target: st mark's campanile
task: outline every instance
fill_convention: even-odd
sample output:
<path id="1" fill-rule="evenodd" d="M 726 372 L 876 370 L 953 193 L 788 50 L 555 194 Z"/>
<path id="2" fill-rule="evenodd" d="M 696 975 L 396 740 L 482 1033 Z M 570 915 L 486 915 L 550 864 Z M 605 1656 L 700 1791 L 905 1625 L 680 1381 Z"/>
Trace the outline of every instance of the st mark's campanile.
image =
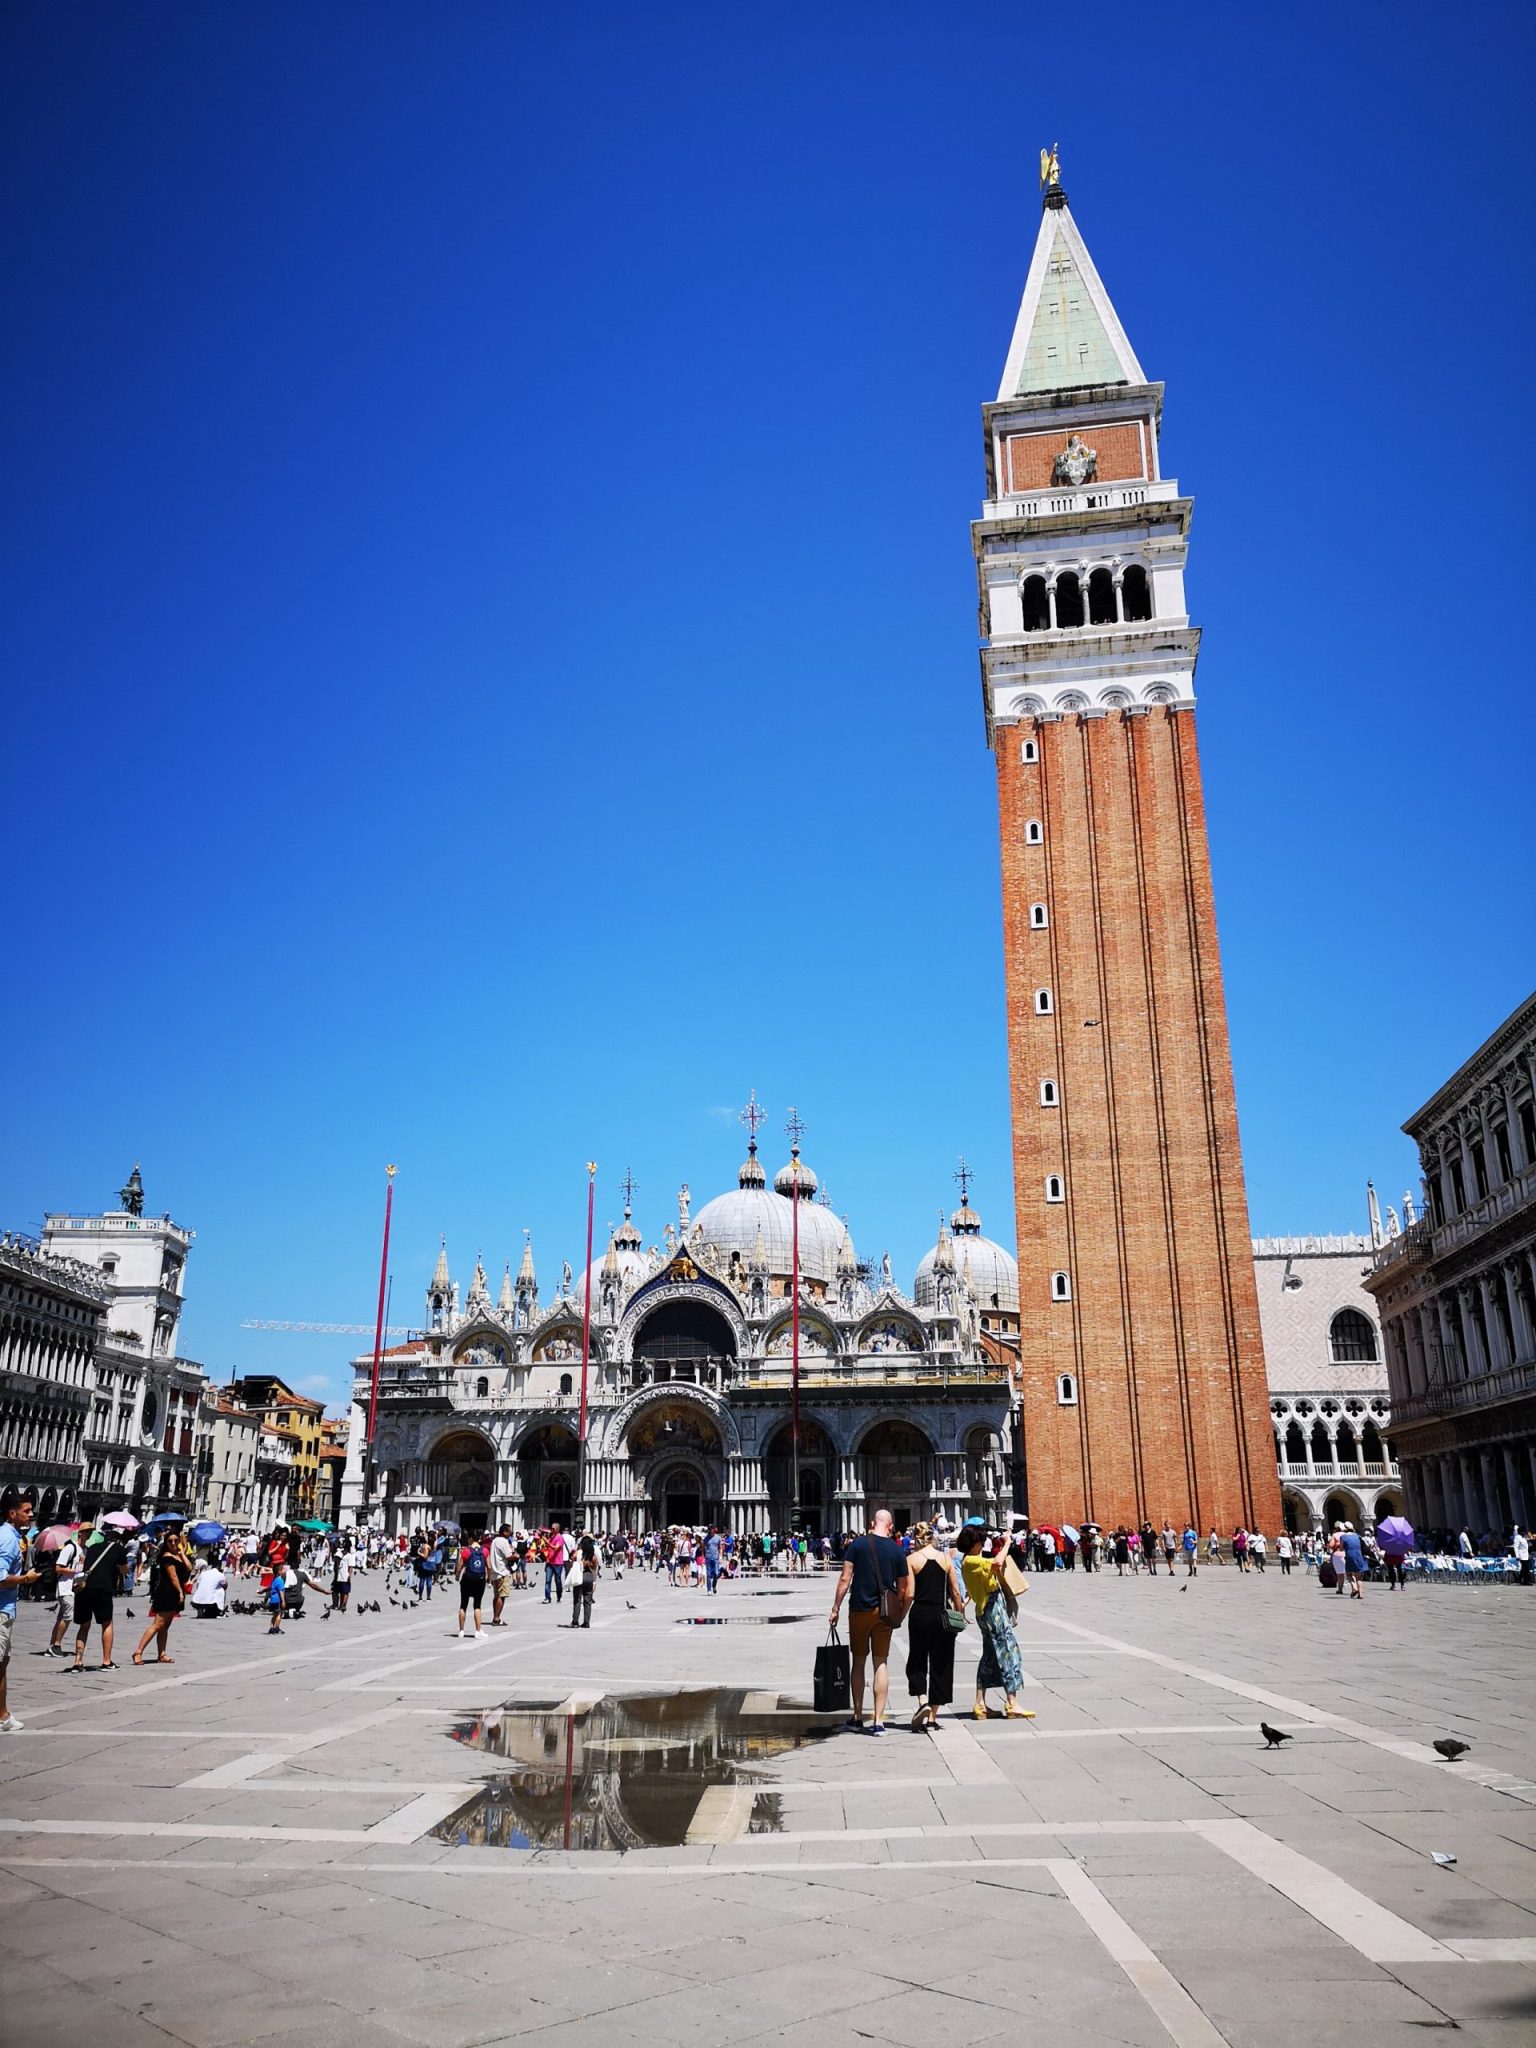
<path id="1" fill-rule="evenodd" d="M 1256 1298 L 1196 739 L 1194 678 L 1200 637 L 1187 612 L 1183 581 L 1193 503 L 1164 472 L 1159 444 L 1163 385 L 1148 383 L 1079 233 L 1050 152 L 1042 154 L 1042 224 L 996 400 L 983 408 L 988 498 L 975 526 L 986 725 L 997 768 L 1020 1295 L 1021 1395 L 1029 1508 L 1037 1519 L 1194 1523 L 1197 1530 L 1282 1526 Z"/>

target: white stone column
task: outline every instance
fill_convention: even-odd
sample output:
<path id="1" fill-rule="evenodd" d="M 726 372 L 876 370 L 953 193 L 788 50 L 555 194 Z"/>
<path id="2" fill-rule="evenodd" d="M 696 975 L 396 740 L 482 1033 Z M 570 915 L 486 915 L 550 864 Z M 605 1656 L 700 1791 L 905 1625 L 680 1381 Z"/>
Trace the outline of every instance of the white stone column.
<path id="1" fill-rule="evenodd" d="M 1470 1377 L 1484 1377 L 1489 1369 L 1489 1360 L 1473 1310 L 1474 1285 L 1471 1281 L 1463 1281 L 1456 1286 L 1462 1333 L 1467 1355 L 1467 1364 Z"/>
<path id="2" fill-rule="evenodd" d="M 1508 1353 L 1494 1295 L 1491 1272 L 1478 1274 L 1476 1283 L 1483 1310 L 1484 1326 L 1491 1370 L 1499 1370 L 1513 1362 Z"/>

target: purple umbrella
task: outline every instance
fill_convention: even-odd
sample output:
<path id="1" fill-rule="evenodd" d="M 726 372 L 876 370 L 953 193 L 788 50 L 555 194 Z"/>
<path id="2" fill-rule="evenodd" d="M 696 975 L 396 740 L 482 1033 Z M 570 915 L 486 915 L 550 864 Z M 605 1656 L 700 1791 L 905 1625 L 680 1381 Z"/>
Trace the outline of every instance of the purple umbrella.
<path id="1" fill-rule="evenodd" d="M 1405 1555 L 1415 1549 L 1417 1540 L 1413 1527 L 1405 1518 L 1395 1515 L 1385 1517 L 1377 1526 L 1376 1533 L 1378 1542 L 1384 1552 L 1394 1555 Z"/>

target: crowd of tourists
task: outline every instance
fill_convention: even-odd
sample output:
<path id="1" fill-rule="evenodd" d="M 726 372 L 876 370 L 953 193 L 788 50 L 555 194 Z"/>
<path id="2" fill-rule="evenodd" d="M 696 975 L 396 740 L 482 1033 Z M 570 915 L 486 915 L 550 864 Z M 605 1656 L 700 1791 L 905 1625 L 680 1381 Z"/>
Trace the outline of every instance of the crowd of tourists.
<path id="1" fill-rule="evenodd" d="M 1341 1597 L 1359 1597 L 1373 1579 L 1397 1591 L 1411 1574 L 1492 1569 L 1531 1584 L 1533 1532 L 1517 1527 L 1506 1550 L 1461 1531 L 1435 1530 L 1429 1549 L 1399 1517 L 1358 1532 L 1347 1520 L 1325 1531 L 1273 1536 L 1240 1526 L 1228 1534 L 1147 1519 L 1137 1526 L 1037 1522 L 1016 1515 L 1006 1536 L 980 1523 L 921 1522 L 898 1534 L 888 1512 L 875 1517 L 874 1535 L 772 1531 L 740 1535 L 710 1527 L 599 1534 L 551 1527 L 466 1533 L 449 1520 L 397 1535 L 294 1522 L 256 1537 L 166 1514 L 145 1528 L 124 1511 L 36 1532 L 32 1499 L 22 1495 L 0 1519 L 0 1733 L 21 1725 L 6 1709 L 5 1678 L 19 1597 L 40 1600 L 54 1608 L 49 1640 L 38 1653 L 73 1674 L 86 1670 L 95 1635 L 96 1670 L 115 1670 L 117 1604 L 143 1590 L 148 1618 L 130 1657 L 133 1664 L 172 1664 L 171 1631 L 179 1616 L 260 1615 L 273 1635 L 304 1614 L 307 1593 L 320 1595 L 326 1616 L 348 1612 L 357 1578 L 376 1572 L 391 1607 L 415 1607 L 437 1595 L 457 1602 L 459 1638 L 478 1642 L 483 1627 L 504 1627 L 506 1602 L 528 1591 L 560 1611 L 570 1591 L 569 1627 L 589 1629 L 599 1581 L 645 1571 L 679 1590 L 715 1593 L 722 1580 L 838 1570 L 837 1608 L 850 1597 L 855 1641 L 869 1655 L 896 1600 L 869 1576 L 879 1567 L 903 1587 L 913 1655 L 908 1671 L 929 1726 L 953 1660 L 954 1617 L 973 1607 L 984 1640 L 975 1711 L 983 1714 L 985 1692 L 1001 1689 L 1007 1713 L 1023 1713 L 1015 1697 L 1018 1662 L 1009 1629 L 1025 1573 L 1070 1572 L 1194 1578 L 1203 1564 L 1263 1575 L 1272 1561 L 1284 1577 L 1300 1566 Z M 883 1657 L 877 1659 L 873 1726 L 884 1724 Z M 383 1611 L 375 1597 L 357 1601 L 358 1612 Z M 855 1679 L 854 1719 L 862 1723 L 862 1690 Z"/>

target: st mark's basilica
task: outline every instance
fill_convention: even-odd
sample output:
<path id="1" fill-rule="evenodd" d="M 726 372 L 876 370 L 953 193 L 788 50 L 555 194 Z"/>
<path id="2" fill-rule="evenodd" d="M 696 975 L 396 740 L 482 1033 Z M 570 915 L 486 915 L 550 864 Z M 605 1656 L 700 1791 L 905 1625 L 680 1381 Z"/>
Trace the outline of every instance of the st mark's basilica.
<path id="1" fill-rule="evenodd" d="M 735 1187 L 694 1208 L 686 1185 L 658 1243 L 646 1246 L 629 1207 L 587 1275 L 565 1266 L 551 1299 L 543 1296 L 531 1244 L 494 1296 L 480 1257 L 463 1300 L 443 1248 L 426 1298 L 424 1333 L 384 1353 L 378 1396 L 371 1510 L 392 1533 L 449 1518 L 465 1527 L 570 1525 L 579 1502 L 587 1525 L 602 1532 L 710 1523 L 742 1534 L 789 1527 L 793 1505 L 791 1406 L 795 1209 L 799 1235 L 800 1501 L 809 1532 L 861 1526 L 867 1503 L 891 1506 L 899 1521 L 1007 1510 L 1019 1307 L 1016 1261 L 983 1233 L 963 1171 L 961 1204 L 919 1265 L 909 1294 L 896 1285 L 888 1259 L 861 1259 L 847 1223 L 818 1197 L 818 1177 L 796 1152 L 770 1182 L 758 1156 L 753 1105 L 751 1141 Z M 350 1511 L 364 1517 L 362 1447 L 373 1364 L 371 1353 L 354 1361 L 354 1422 L 346 1491 Z M 586 1451 L 578 1445 L 584 1312 L 591 1283 Z"/>

